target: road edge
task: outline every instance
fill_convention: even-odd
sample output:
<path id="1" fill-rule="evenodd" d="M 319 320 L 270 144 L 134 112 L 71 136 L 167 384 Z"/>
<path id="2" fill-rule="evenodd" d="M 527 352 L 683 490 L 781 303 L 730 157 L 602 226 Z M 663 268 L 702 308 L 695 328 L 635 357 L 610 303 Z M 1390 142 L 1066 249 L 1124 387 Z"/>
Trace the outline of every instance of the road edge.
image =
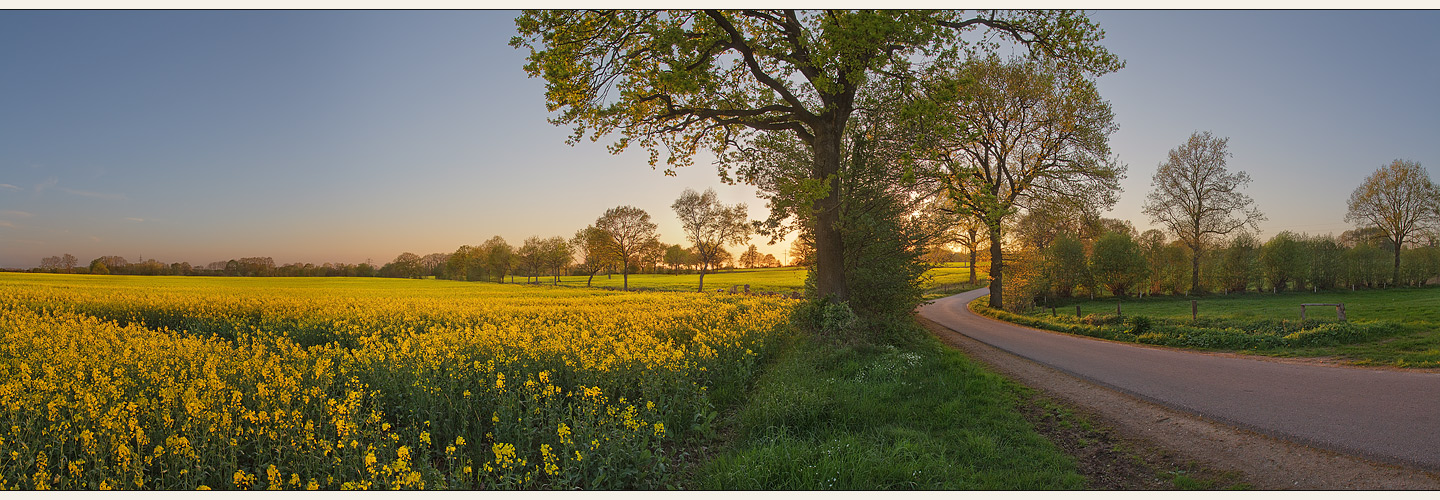
<path id="1" fill-rule="evenodd" d="M 1374 462 L 1363 458 L 1317 448 L 1257 433 L 1147 401 L 1052 368 L 973 339 L 916 313 L 916 320 L 946 345 L 954 348 L 1018 384 L 1032 389 L 1086 417 L 1090 421 L 1111 430 L 1133 450 L 1154 450 L 1219 471 L 1236 471 L 1247 484 L 1266 490 L 1440 490 L 1440 477 L 1428 471 Z"/>

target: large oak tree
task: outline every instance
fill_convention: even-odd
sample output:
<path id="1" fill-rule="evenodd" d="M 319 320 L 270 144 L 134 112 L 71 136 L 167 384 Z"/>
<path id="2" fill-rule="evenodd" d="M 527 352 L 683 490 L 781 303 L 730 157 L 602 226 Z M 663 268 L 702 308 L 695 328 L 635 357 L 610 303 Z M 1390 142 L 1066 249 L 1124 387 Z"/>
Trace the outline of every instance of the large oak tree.
<path id="1" fill-rule="evenodd" d="M 885 10 L 871 11 L 717 10 L 689 11 L 589 10 L 585 11 L 527 11 L 515 20 L 519 33 L 511 45 L 531 49 L 526 71 L 547 81 L 546 100 L 555 124 L 575 127 L 571 142 L 618 134 L 611 150 L 618 153 L 635 142 L 650 152 L 652 166 L 665 150 L 667 168 L 691 164 L 698 151 L 707 149 L 719 155 L 722 178 L 731 179 L 722 153 L 747 143 L 754 131 L 778 131 L 792 134 L 808 149 L 809 167 L 802 178 L 813 190 L 811 234 L 816 252 L 817 294 L 845 302 L 849 296 L 844 270 L 844 241 L 838 224 L 842 199 L 839 176 L 843 143 L 848 133 L 857 93 L 871 81 L 914 77 L 918 61 L 941 64 L 963 59 L 976 47 L 961 34 L 983 29 L 986 49 L 997 39 L 1018 43 L 1040 57 L 1058 59 L 1102 73 L 1119 67 L 1117 59 L 1097 44 L 1104 34 L 1081 13 L 1069 11 L 979 11 Z"/>
<path id="2" fill-rule="evenodd" d="M 951 130 L 926 147 L 932 150 L 932 175 L 941 180 L 955 211 L 981 219 L 986 228 L 990 249 L 990 306 L 1003 307 L 1004 286 L 1003 231 L 1020 211 L 1040 204 L 1097 207 L 1113 206 L 1125 168 L 1111 157 L 1107 138 L 1116 128 L 1109 104 L 1101 99 L 1093 81 L 1081 70 L 1043 61 L 1004 60 L 993 56 L 973 59 L 930 83 L 930 92 L 945 111 L 939 114 L 941 129 Z"/>

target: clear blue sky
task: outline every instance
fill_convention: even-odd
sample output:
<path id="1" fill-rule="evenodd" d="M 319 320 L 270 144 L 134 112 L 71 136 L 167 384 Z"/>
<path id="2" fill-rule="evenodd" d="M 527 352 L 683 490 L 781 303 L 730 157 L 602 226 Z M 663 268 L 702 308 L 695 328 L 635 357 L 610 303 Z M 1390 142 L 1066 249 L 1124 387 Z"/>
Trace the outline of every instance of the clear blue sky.
<path id="1" fill-rule="evenodd" d="M 669 178 L 650 168 L 641 150 L 611 157 L 601 144 L 565 145 L 566 130 L 547 124 L 542 84 L 522 72 L 525 52 L 508 47 L 514 12 L 255 12 L 7 12 L 0 16 L 0 267 L 33 267 L 45 256 L 72 253 L 83 262 L 107 254 L 196 263 L 251 256 L 272 256 L 279 262 L 387 262 L 402 252 L 446 252 L 499 235 L 517 245 L 527 236 L 571 235 L 611 206 L 634 205 L 651 212 L 668 244 L 684 241 L 669 205 L 684 188 L 714 187 L 727 203 L 748 202 L 753 219 L 766 214 L 750 187 L 721 185 L 712 167 L 703 162 Z M 1314 233 L 1344 231 L 1345 199 L 1367 174 L 1399 157 L 1433 168 L 1440 162 L 1440 12 L 1100 11 L 1091 15 L 1108 33 L 1105 45 L 1128 62 L 1125 70 L 1100 78 L 1101 95 L 1112 102 L 1120 127 L 1111 144 L 1130 172 L 1120 202 L 1109 216 L 1130 219 L 1142 230 L 1150 225 L 1139 211 L 1157 163 L 1196 129 L 1230 137 L 1231 168 L 1249 172 L 1254 181 L 1247 190 L 1270 219 L 1261 226 L 1267 236 L 1284 229 Z M 782 255 L 785 244 L 767 250 Z"/>

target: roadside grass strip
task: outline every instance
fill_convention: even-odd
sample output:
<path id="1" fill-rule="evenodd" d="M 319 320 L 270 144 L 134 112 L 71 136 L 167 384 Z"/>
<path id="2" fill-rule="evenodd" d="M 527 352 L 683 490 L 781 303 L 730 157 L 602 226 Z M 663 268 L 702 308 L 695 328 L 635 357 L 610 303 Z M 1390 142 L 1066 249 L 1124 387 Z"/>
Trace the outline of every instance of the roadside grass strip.
<path id="1" fill-rule="evenodd" d="M 1191 297 L 1160 297 L 1059 301 L 1048 307 L 1038 307 L 1020 314 L 990 308 L 984 300 L 972 301 L 969 307 L 977 313 L 1026 326 L 1124 342 L 1282 357 L 1332 358 L 1349 364 L 1425 368 L 1440 368 L 1440 287 L 1377 290 L 1210 295 L 1195 298 L 1196 318 L 1192 319 Z M 1299 317 L 1301 303 L 1344 303 L 1349 321 L 1339 321 L 1332 307 L 1309 307 L 1304 322 Z M 1122 313 L 1116 315 L 1117 301 Z"/>
<path id="2" fill-rule="evenodd" d="M 900 326 L 911 330 L 913 341 L 901 346 L 837 346 L 807 339 L 785 349 L 759 379 L 752 395 L 731 418 L 736 434 L 734 443 L 702 469 L 697 487 L 707 489 L 773 490 L 846 490 L 977 489 L 984 490 L 1079 489 L 1086 485 L 1073 460 L 1035 430 L 1016 408 L 1022 388 L 983 368 L 954 350 L 946 349 L 914 324 Z"/>

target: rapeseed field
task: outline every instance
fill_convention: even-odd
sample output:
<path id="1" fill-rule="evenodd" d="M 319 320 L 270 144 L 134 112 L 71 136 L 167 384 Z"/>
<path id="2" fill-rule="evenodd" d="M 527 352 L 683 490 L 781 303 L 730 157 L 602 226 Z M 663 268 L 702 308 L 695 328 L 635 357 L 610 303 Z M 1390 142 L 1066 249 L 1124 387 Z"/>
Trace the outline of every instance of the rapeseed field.
<path id="1" fill-rule="evenodd" d="M 210 489 L 223 490 L 330 489 L 601 489 L 660 487 L 677 462 L 677 445 L 713 419 L 715 409 L 740 396 L 764 359 L 787 334 L 792 300 L 712 293 L 628 293 L 536 286 L 383 279 L 132 277 L 0 274 L 0 469 L 0 489 Z"/>

